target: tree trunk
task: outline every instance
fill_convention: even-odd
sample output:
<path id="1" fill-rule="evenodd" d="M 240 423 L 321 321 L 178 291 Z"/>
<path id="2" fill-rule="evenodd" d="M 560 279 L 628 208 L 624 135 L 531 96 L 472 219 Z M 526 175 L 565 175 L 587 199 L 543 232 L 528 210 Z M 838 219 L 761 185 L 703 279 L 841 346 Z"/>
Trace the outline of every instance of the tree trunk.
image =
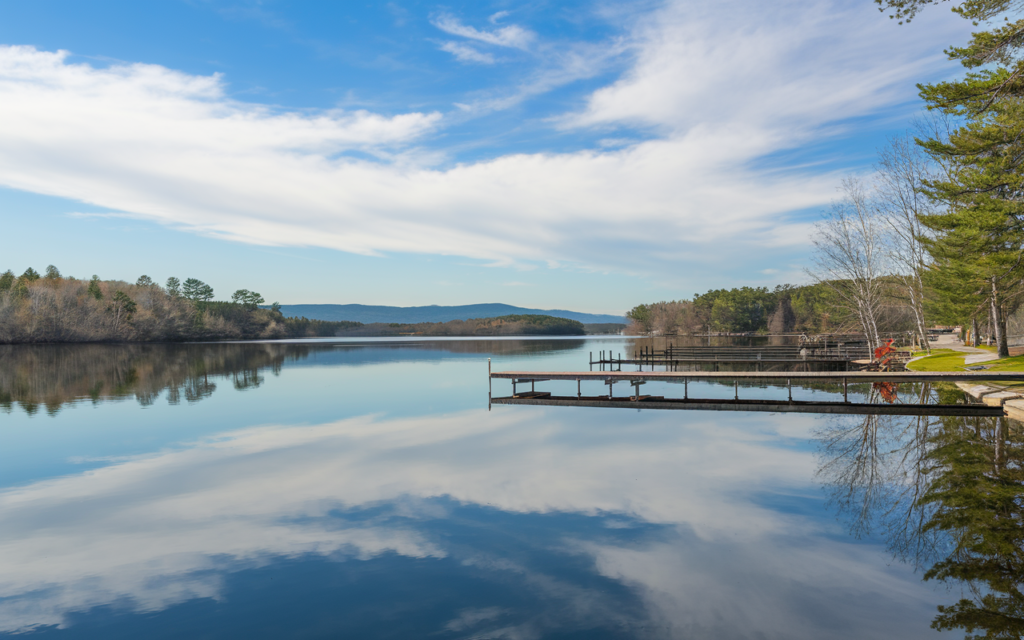
<path id="1" fill-rule="evenodd" d="M 991 346 L 992 342 L 993 328 L 993 305 L 990 300 L 990 306 L 988 312 L 986 340 L 985 339 L 986 346 Z"/>
<path id="2" fill-rule="evenodd" d="M 978 334 L 978 323 L 976 315 L 972 316 L 971 323 L 971 329 L 970 346 L 977 347 L 979 346 L 980 342 Z"/>
<path id="3" fill-rule="evenodd" d="M 915 321 L 917 332 L 917 338 L 921 345 L 921 349 L 930 354 L 930 347 L 927 338 L 924 319 L 922 295 L 923 287 L 919 276 L 916 273 L 908 277 L 902 279 L 905 285 L 910 302 L 910 306 L 914 314 Z"/>
<path id="4" fill-rule="evenodd" d="M 1001 471 L 1002 465 L 1002 460 L 1004 452 L 1004 441 L 1003 428 L 1004 422 L 1000 417 L 996 417 L 995 421 L 996 423 L 995 427 L 994 442 L 995 447 L 994 456 L 994 469 L 997 474 Z"/>
<path id="5" fill-rule="evenodd" d="M 1008 348 L 1008 343 L 1006 333 L 1006 325 L 999 299 L 996 279 L 993 277 L 991 281 L 992 294 L 991 299 L 991 310 L 993 321 L 993 326 L 997 347 L 998 356 L 1002 358 L 1009 357 Z"/>

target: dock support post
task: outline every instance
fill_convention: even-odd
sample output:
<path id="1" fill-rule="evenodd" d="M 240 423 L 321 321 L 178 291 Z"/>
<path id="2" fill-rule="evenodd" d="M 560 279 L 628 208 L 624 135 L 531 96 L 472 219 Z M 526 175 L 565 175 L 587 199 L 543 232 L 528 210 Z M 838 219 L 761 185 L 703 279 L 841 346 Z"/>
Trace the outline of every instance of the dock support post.
<path id="1" fill-rule="evenodd" d="M 491 358 L 488 358 L 488 411 L 492 410 L 491 409 L 492 391 L 491 364 Z"/>
<path id="2" fill-rule="evenodd" d="M 792 390 L 791 379 L 787 379 L 788 393 L 788 401 L 792 403 Z"/>
<path id="3" fill-rule="evenodd" d="M 684 378 L 684 400 L 688 400 L 688 378 Z"/>
<path id="4" fill-rule="evenodd" d="M 843 380 L 843 384 L 844 402 L 848 403 L 849 402 L 848 397 L 848 381 L 846 377 L 844 377 Z"/>
<path id="5" fill-rule="evenodd" d="M 577 399 L 580 400 L 581 398 L 581 382 L 579 378 L 577 378 L 578 391 L 577 395 Z"/>
<path id="6" fill-rule="evenodd" d="M 734 399 L 738 401 L 738 380 L 734 380 Z"/>
<path id="7" fill-rule="evenodd" d="M 589 357 L 589 363 L 590 371 L 592 372 L 593 369 L 592 368 L 593 363 L 592 356 L 592 352 L 591 350 Z"/>

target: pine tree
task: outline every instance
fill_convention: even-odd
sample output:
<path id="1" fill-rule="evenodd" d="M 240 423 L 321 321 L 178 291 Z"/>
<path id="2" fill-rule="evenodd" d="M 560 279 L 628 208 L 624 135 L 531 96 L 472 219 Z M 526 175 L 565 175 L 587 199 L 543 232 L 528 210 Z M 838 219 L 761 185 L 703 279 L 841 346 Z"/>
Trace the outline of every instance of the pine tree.
<path id="1" fill-rule="evenodd" d="M 29 296 L 28 281 L 23 277 L 17 279 L 16 283 L 13 287 L 12 292 L 15 298 L 23 299 Z"/>
<path id="2" fill-rule="evenodd" d="M 939 162 L 954 168 L 944 179 L 926 181 L 926 191 L 931 197 L 946 204 L 945 212 L 922 216 L 922 223 L 934 231 L 936 236 L 924 240 L 925 246 L 936 262 L 936 291 L 947 306 L 968 308 L 973 304 L 970 316 L 978 315 L 985 304 L 993 315 L 1000 357 L 1008 357 L 1005 316 L 1006 307 L 1013 304 L 1021 292 L 1020 282 L 1024 267 L 1024 209 L 1019 196 L 1024 190 L 1024 141 L 1024 101 L 1004 96 L 987 104 L 985 112 L 969 114 L 964 125 L 951 134 L 948 141 L 930 140 L 921 143 Z M 947 97 L 971 93 L 970 87 L 982 84 L 970 75 L 966 80 L 925 87 L 921 93 L 931 105 L 948 104 Z"/>
<path id="3" fill-rule="evenodd" d="M 1024 144 L 1020 143 L 1024 130 L 1024 19 L 1019 19 L 1020 0 L 965 0 L 951 9 L 976 25 L 1006 13 L 1006 18 L 1001 26 L 974 33 L 967 46 L 949 48 L 946 53 L 969 70 L 963 79 L 918 87 L 928 106 L 964 123 L 945 140 L 931 139 L 919 142 L 946 171 L 946 177 L 926 183 L 926 193 L 947 207 L 944 213 L 924 216 L 921 221 L 937 235 L 926 245 L 936 264 L 929 276 L 935 288 L 937 306 L 946 313 L 961 313 L 960 321 L 993 315 L 1000 356 L 1008 355 L 1005 326 L 1006 312 L 1017 304 L 1021 282 L 1024 233 L 1024 208 L 1019 204 L 1024 186 Z M 937 0 L 875 0 L 882 10 L 891 10 L 893 18 L 909 22 L 924 6 L 941 3 Z"/>
<path id="4" fill-rule="evenodd" d="M 165 286 L 168 293 L 173 297 L 177 297 L 181 295 L 181 284 L 179 279 L 175 277 L 169 277 L 166 282 Z"/>
<path id="5" fill-rule="evenodd" d="M 28 267 L 19 278 L 24 280 L 27 282 L 34 282 L 40 278 L 40 274 L 33 269 L 34 268 Z"/>
<path id="6" fill-rule="evenodd" d="M 0 293 L 11 290 L 13 287 L 16 279 L 14 274 L 11 270 L 7 270 L 2 274 L 0 274 Z"/>
<path id="7" fill-rule="evenodd" d="M 103 296 L 103 293 L 100 286 L 100 280 L 98 275 L 93 275 L 87 288 L 87 293 L 97 300 L 102 300 Z"/>
<path id="8" fill-rule="evenodd" d="M 213 298 L 213 289 L 205 283 L 195 278 L 187 278 L 182 287 L 182 295 L 186 298 L 194 302 L 199 303 L 207 302 Z"/>

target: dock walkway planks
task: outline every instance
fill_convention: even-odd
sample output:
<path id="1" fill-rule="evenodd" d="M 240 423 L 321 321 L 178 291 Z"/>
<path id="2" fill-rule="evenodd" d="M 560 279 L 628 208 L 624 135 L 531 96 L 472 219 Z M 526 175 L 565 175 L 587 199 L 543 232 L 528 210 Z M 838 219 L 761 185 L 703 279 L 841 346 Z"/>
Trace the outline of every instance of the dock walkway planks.
<path id="1" fill-rule="evenodd" d="M 504 371 L 489 373 L 491 379 L 512 379 L 524 381 L 558 380 L 585 381 L 591 380 L 604 381 L 660 381 L 715 380 L 766 381 L 809 380 L 857 383 L 866 382 L 962 382 L 983 381 L 1024 382 L 1024 372 L 871 372 L 867 371 L 821 372 L 763 372 L 749 371 L 727 372 L 702 372 L 698 371 L 676 372 L 655 371 L 651 372 L 596 371 L 565 372 L 516 371 Z"/>
<path id="2" fill-rule="evenodd" d="M 982 404 L 945 404 L 853 403 L 846 400 L 848 384 L 887 382 L 1024 382 L 1024 372 L 789 372 L 638 372 L 603 371 L 593 372 L 503 371 L 489 373 L 489 380 L 508 379 L 515 385 L 531 383 L 531 392 L 513 392 L 513 396 L 496 398 L 489 394 L 490 404 L 521 404 L 561 406 L 739 411 L 825 413 L 868 415 L 911 415 L 1004 416 L 1004 408 Z M 726 380 L 735 382 L 735 399 L 677 398 L 639 395 L 639 385 L 649 381 L 687 382 L 691 380 Z M 808 380 L 833 382 L 843 385 L 844 402 L 813 402 L 792 400 L 791 382 Z M 739 399 L 739 381 L 783 383 L 790 387 L 790 398 L 786 400 Z M 584 381 L 598 381 L 608 384 L 627 381 L 636 388 L 637 395 L 621 397 L 603 396 L 582 396 L 580 384 Z M 577 396 L 558 396 L 534 390 L 534 383 L 551 380 L 577 381 Z"/>
<path id="3" fill-rule="evenodd" d="M 708 399 L 672 399 L 654 396 L 643 397 L 638 401 L 629 397 L 609 398 L 605 396 L 553 396 L 547 393 L 543 397 L 527 392 L 516 396 L 492 398 L 491 404 L 559 406 L 605 408 L 723 411 L 867 415 L 914 415 L 996 417 L 1004 415 L 1004 409 L 983 404 L 894 404 L 797 401 Z"/>

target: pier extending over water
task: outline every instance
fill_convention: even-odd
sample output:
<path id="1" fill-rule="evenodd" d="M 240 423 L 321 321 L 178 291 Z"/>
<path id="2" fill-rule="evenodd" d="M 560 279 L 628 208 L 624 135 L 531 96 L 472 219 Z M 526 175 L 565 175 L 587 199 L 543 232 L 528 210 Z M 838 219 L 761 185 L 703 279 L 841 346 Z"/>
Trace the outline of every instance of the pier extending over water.
<path id="1" fill-rule="evenodd" d="M 668 343 L 663 350 L 645 346 L 635 349 L 631 356 L 609 351 L 599 351 L 597 359 L 590 352 L 589 363 L 591 371 L 596 364 L 601 371 L 620 371 L 623 365 L 635 366 L 642 371 L 646 366 L 650 370 L 661 368 L 666 371 L 678 371 L 680 367 L 698 366 L 702 368 L 709 367 L 718 370 L 719 365 L 753 365 L 757 370 L 774 365 L 785 365 L 798 367 L 808 371 L 813 369 L 838 370 L 843 371 L 851 369 L 851 363 L 860 363 L 870 361 L 872 353 L 864 343 L 856 343 L 848 345 L 841 343 L 809 343 L 800 345 L 720 346 L 678 346 Z"/>
<path id="2" fill-rule="evenodd" d="M 491 404 L 517 404 L 645 409 L 676 409 L 777 412 L 912 415 L 1003 416 L 1004 408 L 980 403 L 946 404 L 930 404 L 894 402 L 868 403 L 849 402 L 849 385 L 866 383 L 886 385 L 886 389 L 895 390 L 900 383 L 941 382 L 1024 382 L 1024 372 L 918 372 L 830 371 L 778 372 L 752 371 L 730 372 L 692 371 L 601 371 L 567 372 L 513 371 L 489 372 L 489 400 Z M 792 400 L 792 381 L 811 381 L 832 383 L 842 387 L 843 401 L 814 401 Z M 688 382 L 692 380 L 733 381 L 733 398 L 690 398 Z M 787 390 L 787 399 L 756 399 L 740 398 L 741 382 L 774 384 Z M 642 392 L 641 385 L 656 381 L 681 383 L 683 394 L 681 398 L 647 395 Z M 555 395 L 551 392 L 537 389 L 537 384 L 550 381 L 576 381 L 577 395 Z M 494 380 L 509 380 L 512 384 L 512 396 L 494 397 L 492 385 Z M 596 382 L 607 386 L 607 393 L 583 395 L 583 382 L 590 386 Z M 626 382 L 631 389 L 628 395 L 614 395 L 614 384 Z M 529 390 L 520 390 L 523 385 L 529 385 Z"/>

